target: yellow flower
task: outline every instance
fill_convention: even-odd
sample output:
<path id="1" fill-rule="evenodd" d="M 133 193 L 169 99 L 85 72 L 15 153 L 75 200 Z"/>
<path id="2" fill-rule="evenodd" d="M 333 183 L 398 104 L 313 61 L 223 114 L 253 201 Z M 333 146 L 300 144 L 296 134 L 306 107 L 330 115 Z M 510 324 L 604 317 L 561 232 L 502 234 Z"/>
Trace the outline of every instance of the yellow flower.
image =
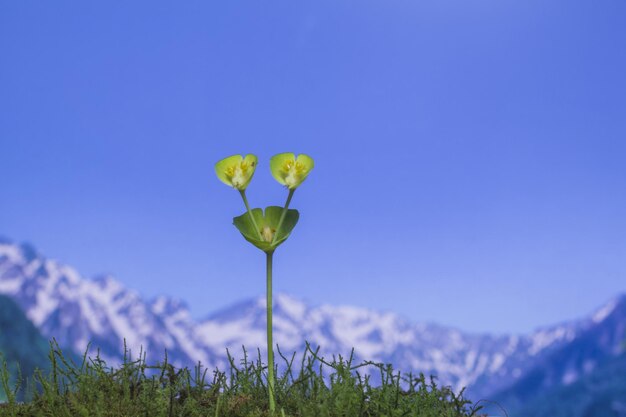
<path id="1" fill-rule="evenodd" d="M 249 154 L 244 157 L 240 155 L 234 155 L 221 160 L 215 164 L 215 170 L 218 177 L 222 182 L 240 191 L 245 190 L 251 180 L 257 165 L 257 156 Z"/>
<path id="2" fill-rule="evenodd" d="M 286 186 L 291 190 L 297 188 L 306 178 L 314 166 L 313 159 L 307 155 L 301 154 L 296 157 L 293 153 L 281 153 L 272 157 L 270 161 L 270 167 L 273 177 L 281 184 Z"/>

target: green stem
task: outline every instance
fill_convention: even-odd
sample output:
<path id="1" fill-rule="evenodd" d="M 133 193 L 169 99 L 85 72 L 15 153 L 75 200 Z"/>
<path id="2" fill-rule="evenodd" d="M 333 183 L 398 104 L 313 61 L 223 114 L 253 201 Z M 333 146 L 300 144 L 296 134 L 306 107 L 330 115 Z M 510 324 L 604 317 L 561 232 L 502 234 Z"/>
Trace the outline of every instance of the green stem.
<path id="1" fill-rule="evenodd" d="M 279 232 L 281 228 L 287 213 L 289 205 L 295 191 L 295 187 L 294 189 L 290 189 L 289 192 L 286 202 L 280 217 L 278 225 L 273 238 L 272 243 L 275 243 L 279 234 Z"/>
<path id="2" fill-rule="evenodd" d="M 267 322 L 267 345 L 268 367 L 268 379 L 269 405 L 270 413 L 272 416 L 275 410 L 274 393 L 274 362 L 273 351 L 272 328 L 272 273 L 273 251 L 268 251 L 266 254 L 266 274 L 267 278 L 266 285 L 266 300 Z"/>
<path id="3" fill-rule="evenodd" d="M 245 205 L 247 211 L 249 215 L 255 229 L 256 229 L 259 236 L 260 240 L 263 240 L 261 232 L 257 224 L 250 208 L 248 202 L 245 192 L 245 190 L 239 190 Z"/>

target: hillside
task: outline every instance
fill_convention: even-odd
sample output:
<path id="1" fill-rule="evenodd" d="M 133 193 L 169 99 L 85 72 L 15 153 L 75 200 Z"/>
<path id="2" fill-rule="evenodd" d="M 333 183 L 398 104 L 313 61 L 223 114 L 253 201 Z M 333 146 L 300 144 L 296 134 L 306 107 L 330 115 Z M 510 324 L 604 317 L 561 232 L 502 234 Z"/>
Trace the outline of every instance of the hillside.
<path id="1" fill-rule="evenodd" d="M 9 369 L 14 376 L 17 372 L 18 365 L 23 376 L 32 376 L 36 368 L 45 369 L 49 367 L 48 355 L 49 349 L 49 343 L 32 323 L 25 315 L 16 303 L 10 298 L 6 296 L 0 295 L 0 352 L 2 355 L 2 360 L 6 361 Z M 2 389 L 0 389 L 0 400 L 5 400 L 6 396 Z"/>

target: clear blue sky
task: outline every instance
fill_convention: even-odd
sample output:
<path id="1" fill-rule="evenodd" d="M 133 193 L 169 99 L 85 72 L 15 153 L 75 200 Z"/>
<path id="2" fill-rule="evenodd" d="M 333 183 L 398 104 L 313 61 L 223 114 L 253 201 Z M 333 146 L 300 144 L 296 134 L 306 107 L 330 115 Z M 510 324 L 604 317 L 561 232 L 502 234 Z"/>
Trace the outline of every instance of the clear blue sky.
<path id="1" fill-rule="evenodd" d="M 264 294 L 264 255 L 243 240 L 230 221 L 244 210 L 238 195 L 214 178 L 213 163 L 235 153 L 256 153 L 261 161 L 248 193 L 253 206 L 281 205 L 287 193 L 269 175 L 268 160 L 273 154 L 288 151 L 314 156 L 317 168 L 296 193 L 292 205 L 301 211 L 300 223 L 275 258 L 275 289 L 318 303 L 348 304 L 395 311 L 413 320 L 429 320 L 473 331 L 518 332 L 582 315 L 626 289 L 626 1 L 595 1 L 545 0 L 308 1 L 48 2 L 22 0 L 0 2 L 0 235 L 34 244 L 42 253 L 72 265 L 87 276 L 108 272 L 147 297 L 165 293 L 185 299 L 197 318 L 243 298 Z"/>

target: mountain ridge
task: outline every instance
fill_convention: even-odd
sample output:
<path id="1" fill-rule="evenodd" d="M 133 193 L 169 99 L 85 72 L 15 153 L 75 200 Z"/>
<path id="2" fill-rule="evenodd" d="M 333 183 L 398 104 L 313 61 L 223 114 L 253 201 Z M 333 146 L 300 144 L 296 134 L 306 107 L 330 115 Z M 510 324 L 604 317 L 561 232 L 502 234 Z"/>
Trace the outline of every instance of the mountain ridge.
<path id="1" fill-rule="evenodd" d="M 226 365 L 226 349 L 237 353 L 243 346 L 262 349 L 265 344 L 265 297 L 256 297 L 216 311 L 199 320 L 192 318 L 184 301 L 162 296 L 147 300 L 108 274 L 89 281 L 72 268 L 46 258 L 29 245 L 18 245 L 6 240 L 0 240 L 0 293 L 11 296 L 46 337 L 55 337 L 62 344 L 82 353 L 89 342 L 100 348 L 101 355 L 108 360 L 119 360 L 122 346 L 127 345 L 133 355 L 142 350 L 161 360 L 165 350 L 174 365 L 191 365 L 200 362 L 209 367 Z M 617 354 L 616 338 L 623 336 L 626 319 L 626 295 L 619 295 L 588 316 L 551 326 L 543 326 L 527 335 L 496 335 L 468 332 L 432 323 L 414 322 L 393 312 L 376 311 L 361 307 L 324 305 L 314 306 L 288 294 L 276 293 L 274 299 L 274 333 L 277 344 L 285 351 L 301 351 L 305 340 L 322 347 L 322 354 L 349 354 L 354 346 L 357 359 L 392 363 L 398 369 L 437 375 L 440 382 L 458 389 L 468 386 L 468 392 L 476 398 L 487 398 L 517 384 L 536 369 L 544 367 L 554 353 L 566 348 L 590 329 L 606 329 L 613 336 L 605 341 L 585 340 L 591 350 L 596 349 Z M 572 361 L 572 365 L 558 367 L 548 384 L 556 385 L 578 378 L 593 370 L 584 368 L 584 361 Z"/>

